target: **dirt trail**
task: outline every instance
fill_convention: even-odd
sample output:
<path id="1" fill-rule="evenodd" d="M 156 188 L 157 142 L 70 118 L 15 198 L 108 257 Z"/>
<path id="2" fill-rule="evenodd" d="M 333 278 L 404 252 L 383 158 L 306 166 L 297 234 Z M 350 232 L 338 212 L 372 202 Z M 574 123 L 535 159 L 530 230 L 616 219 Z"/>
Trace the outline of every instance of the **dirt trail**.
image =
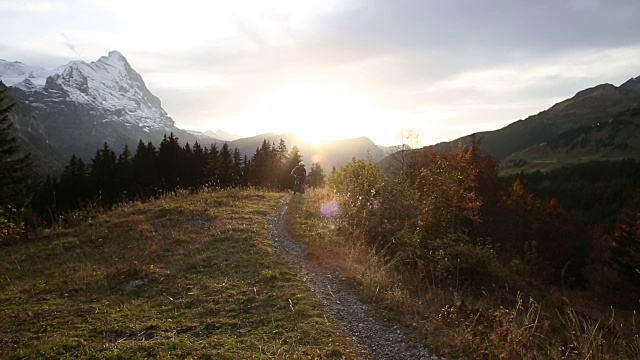
<path id="1" fill-rule="evenodd" d="M 370 359 L 440 359 L 430 354 L 422 345 L 413 343 L 403 334 L 407 331 L 399 326 L 387 326 L 376 319 L 373 310 L 367 305 L 360 301 L 357 294 L 351 287 L 346 285 L 343 278 L 339 273 L 322 270 L 305 256 L 306 246 L 293 240 L 288 233 L 285 224 L 285 214 L 290 197 L 287 197 L 274 215 L 267 218 L 269 238 L 279 252 L 287 261 L 298 269 L 300 275 L 323 303 L 327 319 L 333 323 L 355 342 L 362 351 L 365 358 Z"/>

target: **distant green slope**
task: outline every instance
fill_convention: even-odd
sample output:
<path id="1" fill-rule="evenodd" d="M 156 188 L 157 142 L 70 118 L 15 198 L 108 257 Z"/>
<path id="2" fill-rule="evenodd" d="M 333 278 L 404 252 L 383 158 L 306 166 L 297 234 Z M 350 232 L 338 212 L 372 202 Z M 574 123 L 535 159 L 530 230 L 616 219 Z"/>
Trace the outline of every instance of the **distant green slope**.
<path id="1" fill-rule="evenodd" d="M 512 123 L 505 127 L 497 130 L 471 134 L 452 141 L 439 143 L 431 146 L 437 150 L 449 151 L 452 145 L 461 142 L 469 144 L 473 135 L 481 139 L 481 149 L 501 161 L 505 173 L 558 167 L 568 162 L 637 157 L 636 148 L 636 116 L 632 113 L 625 115 L 628 110 L 640 107 L 640 77 L 630 80 L 619 87 L 609 84 L 604 84 L 580 91 L 573 97 L 556 104 L 544 111 Z M 397 168 L 409 160 L 413 151 L 402 154 L 391 154 L 378 163 L 384 168 Z M 588 139 L 561 149 L 555 142 L 588 132 L 593 127 L 596 131 L 591 135 L 585 135 Z M 626 120 L 615 121 L 612 125 L 607 125 L 614 117 L 627 116 Z"/>
<path id="2" fill-rule="evenodd" d="M 569 130 L 598 123 L 606 122 L 616 114 L 640 104 L 640 91 L 634 89 L 619 87 L 609 84 L 603 84 L 579 92 L 573 97 L 557 104 L 546 110 L 522 120 L 517 121 L 499 130 L 475 134 L 483 139 L 482 149 L 500 160 L 504 159 L 514 153 L 545 142 L 551 138 Z M 437 144 L 436 148 L 448 148 L 452 142 Z M 470 141 L 470 135 L 457 140 Z"/>
<path id="3" fill-rule="evenodd" d="M 628 158 L 640 159 L 640 107 L 635 107 L 621 112 L 613 116 L 610 120 L 589 126 L 582 126 L 569 130 L 549 139 L 543 143 L 523 150 L 511 155 L 502 161 L 502 173 L 528 172 L 538 170 L 549 170 L 572 164 L 596 161 L 618 160 Z"/>

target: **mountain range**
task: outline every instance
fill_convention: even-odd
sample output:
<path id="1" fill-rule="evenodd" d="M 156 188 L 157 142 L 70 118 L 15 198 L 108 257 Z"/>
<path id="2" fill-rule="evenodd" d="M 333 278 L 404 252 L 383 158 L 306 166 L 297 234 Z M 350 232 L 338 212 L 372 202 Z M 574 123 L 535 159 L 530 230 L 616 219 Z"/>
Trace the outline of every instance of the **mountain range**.
<path id="1" fill-rule="evenodd" d="M 26 152 L 30 152 L 41 173 L 55 173 L 60 171 L 64 163 L 74 154 L 88 161 L 105 142 L 118 153 L 127 145 L 133 150 L 140 139 L 145 142 L 151 141 L 157 146 L 164 136 L 174 132 L 182 144 L 198 142 L 204 146 L 228 142 L 231 148 L 237 147 L 250 158 L 264 139 L 277 144 L 282 137 L 290 148 L 296 144 L 307 161 L 322 160 L 324 168 L 339 167 L 354 157 L 365 159 L 369 157 L 375 162 L 387 154 L 369 140 L 364 138 L 335 142 L 322 148 L 297 141 L 293 135 L 265 134 L 246 139 L 239 139 L 223 130 L 204 132 L 199 132 L 180 129 L 162 107 L 161 100 L 148 89 L 141 75 L 134 70 L 124 56 L 119 51 L 113 51 L 93 62 L 73 61 L 53 69 L 46 69 L 16 61 L 0 60 L 0 87 L 5 90 L 8 85 L 8 102 L 16 104 L 12 117 L 17 136 Z"/>
<path id="2" fill-rule="evenodd" d="M 16 104 L 11 115 L 16 135 L 26 152 L 30 152 L 41 173 L 57 173 L 73 153 L 88 161 L 105 142 L 118 153 L 126 144 L 132 149 L 140 140 L 158 145 L 162 138 L 172 132 L 180 139 L 181 144 L 198 142 L 204 146 L 226 143 L 250 157 L 264 140 L 277 144 L 282 138 L 290 150 L 295 144 L 306 162 L 320 161 L 326 170 L 344 165 L 354 157 L 388 165 L 398 162 L 390 160 L 406 154 L 389 154 L 389 149 L 377 146 L 366 137 L 330 142 L 320 146 L 300 141 L 292 134 L 262 134 L 254 137 L 238 139 L 222 130 L 201 132 L 180 129 L 162 107 L 161 100 L 148 89 L 140 74 L 135 71 L 120 52 L 112 51 L 93 62 L 73 61 L 53 69 L 48 69 L 0 59 L 0 90 L 8 88 L 6 102 Z M 468 144 L 474 136 L 482 138 L 482 150 L 500 159 L 503 173 L 549 169 L 571 163 L 595 160 L 611 160 L 631 157 L 640 159 L 640 141 L 637 136 L 640 125 L 640 75 L 620 85 L 602 84 L 580 91 L 576 95 L 532 116 L 516 121 L 501 129 L 468 135 L 452 141 L 431 145 L 436 149 L 450 149 L 452 144 L 461 141 Z"/>

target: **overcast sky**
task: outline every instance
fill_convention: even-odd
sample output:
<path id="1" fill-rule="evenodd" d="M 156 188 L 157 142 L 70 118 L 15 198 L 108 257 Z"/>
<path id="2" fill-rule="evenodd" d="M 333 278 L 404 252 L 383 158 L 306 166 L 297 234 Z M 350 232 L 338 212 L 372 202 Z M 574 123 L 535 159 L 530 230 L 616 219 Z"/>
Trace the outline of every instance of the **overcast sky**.
<path id="1" fill-rule="evenodd" d="M 382 146 L 397 143 L 410 129 L 419 134 L 421 146 L 449 140 L 478 131 L 493 130 L 543 110 L 585 88 L 604 83 L 617 85 L 640 74 L 640 1 L 636 0 L 297 0 L 152 1 L 118 0 L 0 0 L 0 22 L 4 31 L 0 41 L 0 58 L 50 68 L 78 59 L 94 61 L 111 50 L 119 50 L 144 79 L 152 92 L 161 98 L 164 108 L 182 129 L 223 130 L 245 136 L 269 131 L 278 132 L 296 131 L 321 138 L 366 135 Z"/>

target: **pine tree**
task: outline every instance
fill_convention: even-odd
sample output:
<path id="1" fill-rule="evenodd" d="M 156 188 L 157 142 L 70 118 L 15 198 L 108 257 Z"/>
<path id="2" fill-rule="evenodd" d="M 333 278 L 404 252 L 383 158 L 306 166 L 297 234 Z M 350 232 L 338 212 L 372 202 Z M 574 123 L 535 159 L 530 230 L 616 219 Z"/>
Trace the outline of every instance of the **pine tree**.
<path id="1" fill-rule="evenodd" d="M 224 187 L 228 187 L 232 186 L 233 182 L 232 174 L 233 162 L 233 157 L 231 152 L 227 143 L 224 143 L 220 151 L 219 172 L 220 186 Z"/>
<path id="2" fill-rule="evenodd" d="M 105 141 L 102 149 L 97 151 L 92 161 L 90 173 L 90 179 L 92 186 L 92 191 L 97 200 L 99 200 L 102 205 L 109 206 L 115 203 L 118 191 L 117 192 L 115 175 L 116 169 L 116 156 Z"/>
<path id="3" fill-rule="evenodd" d="M 244 156 L 242 167 L 242 177 L 240 185 L 243 187 L 248 187 L 249 185 L 249 174 L 251 170 L 251 162 L 248 158 L 246 154 Z"/>
<path id="4" fill-rule="evenodd" d="M 135 177 L 133 161 L 131 153 L 127 145 L 125 145 L 122 152 L 119 156 L 116 165 L 116 173 L 115 177 L 117 190 L 122 193 L 123 198 L 132 199 L 136 189 L 135 186 Z"/>
<path id="5" fill-rule="evenodd" d="M 232 158 L 233 162 L 231 174 L 232 174 L 232 180 L 233 186 L 242 186 L 243 172 L 244 165 L 243 164 L 243 158 L 240 150 L 236 147 L 233 152 Z"/>
<path id="6" fill-rule="evenodd" d="M 309 185 L 312 187 L 316 187 L 316 188 L 321 186 L 324 184 L 325 176 L 324 172 L 319 162 L 314 162 L 311 168 L 309 175 Z"/>
<path id="7" fill-rule="evenodd" d="M 205 171 L 207 163 L 207 154 L 200 144 L 196 141 L 193 147 L 192 172 L 193 182 L 191 187 L 198 188 L 204 185 L 205 181 Z"/>
<path id="8" fill-rule="evenodd" d="M 136 192 L 141 198 L 146 198 L 154 194 L 159 185 L 158 155 L 156 147 L 149 141 L 145 146 L 144 141 L 140 140 L 134 156 L 132 160 L 133 164 Z"/>
<path id="9" fill-rule="evenodd" d="M 220 186 L 219 176 L 219 172 L 220 152 L 216 144 L 212 144 L 210 149 L 208 153 L 207 161 L 205 170 L 205 174 L 206 184 L 209 186 Z"/>
<path id="10" fill-rule="evenodd" d="M 177 189 L 180 180 L 181 164 L 182 156 L 181 158 L 182 149 L 179 144 L 178 138 L 172 132 L 169 137 L 165 135 L 160 145 L 158 154 L 159 164 L 159 171 L 160 177 L 163 183 L 163 189 L 171 191 Z"/>
<path id="11" fill-rule="evenodd" d="M 183 148 L 180 154 L 180 158 L 178 170 L 179 176 L 179 186 L 182 188 L 191 188 L 195 187 L 195 176 L 193 160 L 194 156 L 193 151 L 188 141 Z"/>
<path id="12" fill-rule="evenodd" d="M 16 211 L 15 214 L 21 213 L 27 206 L 33 194 L 32 180 L 34 179 L 34 169 L 29 155 L 19 156 L 20 149 L 16 139 L 11 133 L 13 125 L 9 117 L 13 104 L 7 106 L 3 106 L 4 100 L 4 91 L 0 91 L 0 215 L 12 211 Z"/>
<path id="13" fill-rule="evenodd" d="M 47 175 L 45 181 L 40 184 L 37 189 L 31 202 L 32 210 L 42 219 L 49 224 L 53 223 L 58 217 L 60 215 L 57 203 L 57 198 L 59 191 L 59 183 L 56 178 L 49 175 Z"/>
<path id="14" fill-rule="evenodd" d="M 57 201 L 61 213 L 69 212 L 78 208 L 88 200 L 90 192 L 88 188 L 89 180 L 88 174 L 89 174 L 88 168 L 81 159 L 74 154 L 71 158 L 69 162 L 65 167 L 61 175 L 59 197 L 58 195 Z"/>
<path id="15" fill-rule="evenodd" d="M 279 170 L 276 144 L 270 143 L 264 138 L 262 145 L 257 149 L 251 161 L 250 185 L 255 186 L 271 188 L 276 188 L 279 182 Z"/>

